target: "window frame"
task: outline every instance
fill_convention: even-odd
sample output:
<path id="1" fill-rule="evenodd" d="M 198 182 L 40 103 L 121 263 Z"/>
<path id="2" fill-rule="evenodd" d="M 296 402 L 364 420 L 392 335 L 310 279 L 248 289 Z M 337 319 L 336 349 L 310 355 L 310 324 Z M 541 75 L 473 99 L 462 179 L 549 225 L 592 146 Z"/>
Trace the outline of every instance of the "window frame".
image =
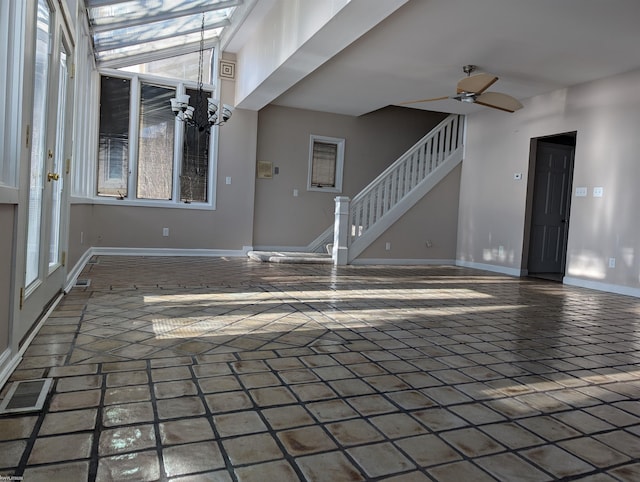
<path id="1" fill-rule="evenodd" d="M 307 191 L 338 193 L 342 193 L 343 176 L 344 162 L 345 138 L 340 138 L 311 134 L 309 142 L 309 161 L 308 168 Z M 312 184 L 312 176 L 314 164 L 314 146 L 316 142 L 336 145 L 335 171 L 334 176 L 334 186 L 320 186 Z"/>
<path id="2" fill-rule="evenodd" d="M 24 90 L 24 72 L 23 63 L 25 48 L 27 26 L 26 21 L 28 8 L 26 2 L 2 2 L 0 6 L 0 44 L 0 83 L 4 86 L 0 96 L 0 103 L 4 108 L 0 115 L 0 203 L 18 204 L 19 195 L 19 178 L 21 151 L 23 147 L 26 135 L 22 120 L 22 101 Z"/>
<path id="3" fill-rule="evenodd" d="M 187 203 L 180 198 L 180 178 L 182 166 L 182 148 L 184 140 L 182 129 L 182 122 L 176 118 L 174 130 L 173 181 L 172 198 L 168 200 L 142 199 L 137 198 L 138 153 L 141 88 L 142 83 L 168 88 L 175 89 L 177 94 L 185 94 L 187 89 L 198 89 L 197 82 L 137 73 L 113 69 L 100 69 L 98 75 L 126 79 L 131 81 L 129 124 L 129 171 L 127 181 L 127 195 L 123 198 L 98 195 L 98 171 L 97 167 L 98 159 L 96 155 L 93 183 L 91 197 L 92 202 L 96 204 L 156 207 L 203 210 L 216 210 L 216 193 L 219 126 L 211 127 L 209 142 L 209 169 L 207 179 L 207 202 L 192 201 Z M 212 96 L 215 96 L 215 86 L 211 84 L 203 84 L 203 90 Z M 99 104 L 95 115 L 99 116 Z M 97 144 L 98 136 L 96 136 L 96 154 L 98 148 Z"/>

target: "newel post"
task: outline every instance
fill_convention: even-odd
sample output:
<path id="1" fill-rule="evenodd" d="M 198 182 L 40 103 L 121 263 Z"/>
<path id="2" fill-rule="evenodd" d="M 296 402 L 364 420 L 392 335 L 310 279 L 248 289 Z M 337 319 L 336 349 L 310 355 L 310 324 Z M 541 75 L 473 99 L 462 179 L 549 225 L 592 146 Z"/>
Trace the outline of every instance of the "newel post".
<path id="1" fill-rule="evenodd" d="M 348 262 L 348 241 L 349 219 L 349 211 L 350 201 L 349 197 L 343 196 L 339 196 L 335 198 L 335 209 L 334 238 L 332 256 L 334 265 L 346 265 Z"/>

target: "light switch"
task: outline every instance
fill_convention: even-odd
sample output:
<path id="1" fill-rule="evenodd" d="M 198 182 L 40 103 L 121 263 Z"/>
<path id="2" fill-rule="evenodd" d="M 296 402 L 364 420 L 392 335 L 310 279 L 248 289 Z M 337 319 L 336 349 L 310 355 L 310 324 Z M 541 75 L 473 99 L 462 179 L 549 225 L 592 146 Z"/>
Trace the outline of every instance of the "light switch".
<path id="1" fill-rule="evenodd" d="M 299 193 L 298 189 L 293 189 L 293 195 L 294 197 L 298 197 Z"/>
<path id="2" fill-rule="evenodd" d="M 594 187 L 593 190 L 593 197 L 603 197 L 603 193 L 604 189 L 603 187 Z"/>
<path id="3" fill-rule="evenodd" d="M 232 178 L 229 176 L 227 176 L 225 180 L 225 182 L 227 185 L 231 185 L 232 182 Z"/>
<path id="4" fill-rule="evenodd" d="M 587 187 L 576 187 L 575 194 L 576 197 L 586 197 L 587 195 Z"/>

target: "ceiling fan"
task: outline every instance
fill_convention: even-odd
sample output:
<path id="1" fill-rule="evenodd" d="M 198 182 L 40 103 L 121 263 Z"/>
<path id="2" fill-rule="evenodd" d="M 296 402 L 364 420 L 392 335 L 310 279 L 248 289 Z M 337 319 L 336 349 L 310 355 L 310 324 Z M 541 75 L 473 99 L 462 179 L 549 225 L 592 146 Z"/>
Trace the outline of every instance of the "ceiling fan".
<path id="1" fill-rule="evenodd" d="M 486 92 L 487 89 L 498 80 L 498 77 L 487 73 L 482 73 L 471 75 L 477 68 L 475 65 L 465 65 L 462 70 L 468 75 L 457 83 L 457 94 L 453 96 L 447 96 L 403 102 L 399 105 L 403 105 L 449 99 L 453 99 L 462 102 L 473 103 L 500 110 L 508 112 L 515 112 L 523 107 L 521 103 L 513 97 L 499 92 Z"/>

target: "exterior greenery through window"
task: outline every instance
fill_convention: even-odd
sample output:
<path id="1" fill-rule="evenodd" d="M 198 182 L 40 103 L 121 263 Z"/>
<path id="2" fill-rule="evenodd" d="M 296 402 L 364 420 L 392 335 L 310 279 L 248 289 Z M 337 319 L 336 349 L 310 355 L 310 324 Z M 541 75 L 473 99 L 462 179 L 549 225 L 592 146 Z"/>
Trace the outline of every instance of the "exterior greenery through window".
<path id="1" fill-rule="evenodd" d="M 177 92 L 184 92 L 191 96 L 190 105 L 196 101 L 197 92 L 181 84 L 169 86 L 155 80 L 151 82 L 137 77 L 125 78 L 104 75 L 101 79 L 101 91 L 98 166 L 97 195 L 133 201 L 155 201 L 179 203 L 210 203 L 210 181 L 212 174 L 210 170 L 210 134 L 176 120 L 169 101 Z M 207 115 L 202 113 L 196 111 L 196 115 Z"/>

